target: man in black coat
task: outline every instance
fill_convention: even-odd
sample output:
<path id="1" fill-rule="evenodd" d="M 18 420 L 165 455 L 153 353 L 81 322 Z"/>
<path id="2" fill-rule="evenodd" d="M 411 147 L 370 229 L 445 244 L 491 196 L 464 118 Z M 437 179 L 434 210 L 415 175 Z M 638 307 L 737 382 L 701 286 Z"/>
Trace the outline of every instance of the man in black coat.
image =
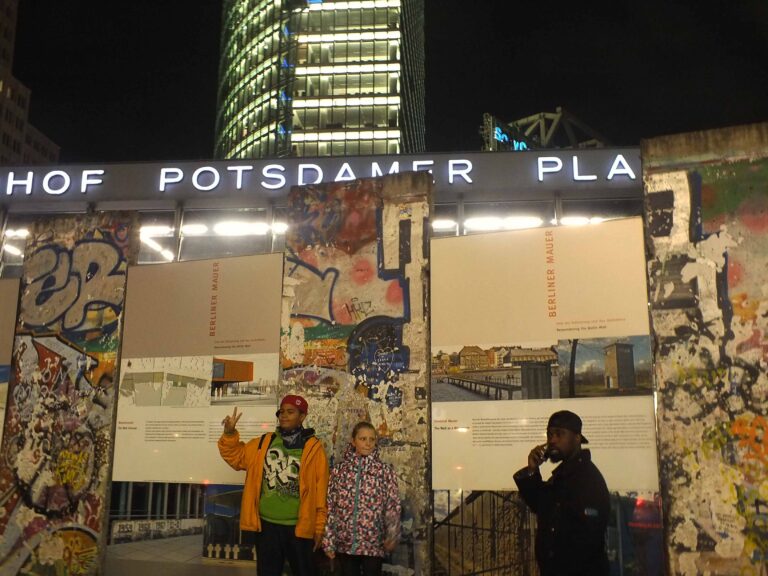
<path id="1" fill-rule="evenodd" d="M 533 448 L 528 457 L 528 466 L 515 473 L 514 479 L 525 502 L 537 516 L 537 530 L 535 552 L 541 576 L 608 576 L 609 568 L 605 547 L 605 536 L 610 506 L 608 490 L 603 476 L 591 460 L 590 451 L 581 447 L 588 441 L 581 433 L 583 423 L 577 414 L 565 410 L 556 412 L 549 419 L 547 430 L 547 443 Z M 547 482 L 543 481 L 538 468 L 547 459 L 560 463 Z"/>

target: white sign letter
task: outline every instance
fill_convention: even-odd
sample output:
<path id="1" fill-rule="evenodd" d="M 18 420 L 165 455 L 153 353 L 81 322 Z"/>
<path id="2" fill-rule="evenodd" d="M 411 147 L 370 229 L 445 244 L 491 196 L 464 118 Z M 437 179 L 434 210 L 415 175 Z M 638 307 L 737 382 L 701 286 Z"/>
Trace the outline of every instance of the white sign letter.
<path id="1" fill-rule="evenodd" d="M 228 169 L 226 170 L 236 172 L 236 189 L 238 190 L 242 189 L 243 181 L 243 172 L 252 170 L 254 166 L 231 166 L 226 168 Z"/>
<path id="2" fill-rule="evenodd" d="M 457 160 L 449 160 L 449 184 L 454 184 L 455 176 L 461 176 L 468 184 L 473 182 L 469 174 L 473 169 L 473 165 L 471 161 L 466 159 L 461 159 Z M 462 169 L 457 168 L 462 166 Z"/>
<path id="3" fill-rule="evenodd" d="M 422 167 L 430 166 L 434 165 L 434 161 L 430 160 L 420 161 L 417 160 L 412 162 L 412 170 L 414 171 L 418 171 Z M 427 171 L 431 173 L 432 173 L 432 169 L 431 168 Z"/>
<path id="4" fill-rule="evenodd" d="M 81 193 L 86 193 L 89 185 L 98 185 L 103 183 L 103 180 L 100 178 L 91 178 L 91 176 L 104 176 L 105 171 L 100 169 L 98 170 L 83 170 L 82 174 L 81 185 Z"/>
<path id="5" fill-rule="evenodd" d="M 171 184 L 181 182 L 183 178 L 183 173 L 181 169 L 175 168 L 161 168 L 159 190 L 163 193 L 166 189 L 166 184 Z"/>
<path id="6" fill-rule="evenodd" d="M 562 162 L 559 158 L 555 157 L 540 157 L 537 159 L 538 163 L 538 179 L 540 182 L 543 181 L 545 173 L 550 173 L 559 172 L 562 168 Z M 545 162 L 546 163 L 554 164 L 551 166 L 545 166 Z"/>
<path id="7" fill-rule="evenodd" d="M 45 192 L 52 195 L 59 195 L 65 193 L 70 186 L 71 180 L 67 173 L 59 170 L 49 172 L 44 178 L 42 185 Z M 59 188 L 53 188 L 50 186 L 51 180 L 58 177 L 62 179 L 63 185 Z"/>
<path id="8" fill-rule="evenodd" d="M 271 164 L 265 166 L 262 171 L 264 177 L 276 180 L 278 183 L 269 183 L 263 180 L 261 184 L 264 188 L 271 189 L 279 189 L 285 186 L 286 180 L 282 173 L 286 170 L 284 167 L 278 164 Z"/>
<path id="9" fill-rule="evenodd" d="M 298 185 L 314 184 L 318 184 L 322 181 L 323 177 L 323 172 L 319 165 L 311 164 L 299 164 L 298 169 Z M 312 170 L 316 172 L 316 177 L 313 182 L 309 182 L 305 181 L 304 176 L 306 170 Z"/>
<path id="10" fill-rule="evenodd" d="M 575 181 L 590 181 L 597 180 L 597 175 L 580 175 L 578 165 L 578 157 L 574 155 L 573 157 L 573 177 Z"/>
<path id="11" fill-rule="evenodd" d="M 8 177 L 6 189 L 6 195 L 12 195 L 14 186 L 23 185 L 25 186 L 25 194 L 29 196 L 32 192 L 33 175 L 33 171 L 28 171 L 26 179 L 22 179 L 16 180 L 14 177 L 16 172 L 9 172 Z"/>
<path id="12" fill-rule="evenodd" d="M 200 167 L 193 173 L 192 180 L 193 186 L 197 189 L 203 191 L 209 191 L 217 187 L 220 181 L 220 176 L 218 170 L 208 166 Z M 204 173 L 210 173 L 212 176 L 211 184 L 205 185 L 200 184 L 199 179 L 200 175 Z"/>
<path id="13" fill-rule="evenodd" d="M 608 180 L 612 180 L 615 175 L 627 175 L 631 180 L 635 180 L 636 178 L 635 174 L 622 154 L 618 154 L 615 159 L 607 177 Z"/>
<path id="14" fill-rule="evenodd" d="M 372 162 L 372 166 L 371 175 L 373 177 L 383 176 L 383 172 L 382 172 L 381 168 L 377 162 Z M 391 166 L 388 174 L 394 174 L 399 173 L 399 161 L 394 161 Z"/>
<path id="15" fill-rule="evenodd" d="M 355 175 L 348 163 L 345 162 L 340 169 L 335 179 L 336 182 L 341 181 L 348 181 L 357 179 Z"/>

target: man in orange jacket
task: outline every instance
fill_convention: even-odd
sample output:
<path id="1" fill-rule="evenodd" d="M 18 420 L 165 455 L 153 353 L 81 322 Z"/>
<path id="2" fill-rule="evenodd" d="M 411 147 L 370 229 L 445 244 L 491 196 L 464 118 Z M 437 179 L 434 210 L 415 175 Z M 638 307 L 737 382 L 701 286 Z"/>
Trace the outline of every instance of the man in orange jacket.
<path id="1" fill-rule="evenodd" d="M 257 570 L 259 576 L 281 576 L 286 559 L 294 576 L 314 576 L 313 551 L 319 547 L 323 535 L 327 513 L 326 498 L 329 472 L 327 458 L 321 442 L 315 437 L 313 429 L 305 429 L 302 425 L 308 411 L 308 404 L 302 396 L 288 395 L 282 399 L 277 415 L 279 424 L 276 430 L 244 443 L 240 440 L 236 425 L 242 415 L 235 410 L 223 420 L 224 432 L 218 443 L 221 456 L 234 470 L 247 470 L 241 506 L 240 526 L 242 530 L 257 532 Z"/>

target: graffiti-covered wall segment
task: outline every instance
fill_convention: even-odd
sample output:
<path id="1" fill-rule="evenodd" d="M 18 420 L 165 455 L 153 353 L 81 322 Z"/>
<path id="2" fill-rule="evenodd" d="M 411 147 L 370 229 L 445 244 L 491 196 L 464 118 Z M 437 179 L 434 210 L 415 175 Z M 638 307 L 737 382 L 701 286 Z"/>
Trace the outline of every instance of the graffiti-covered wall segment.
<path id="1" fill-rule="evenodd" d="M 284 276 L 284 296 L 281 350 L 283 391 L 299 391 L 310 400 L 309 422 L 325 442 L 327 453 L 338 461 L 349 441 L 352 428 L 357 421 L 368 418 L 378 430 L 382 458 L 393 465 L 398 474 L 404 512 L 404 533 L 407 544 L 396 551 L 392 560 L 401 574 L 426 571 L 427 565 L 426 530 L 428 525 L 427 454 L 427 325 L 425 319 L 426 249 L 424 229 L 428 216 L 429 173 L 408 173 L 380 178 L 294 188 L 289 198 L 289 231 Z"/>
<path id="2" fill-rule="evenodd" d="M 768 554 L 768 289 L 768 123 L 754 126 L 661 138 L 644 143 L 646 199 L 650 255 L 649 266 L 652 319 L 656 339 L 655 362 L 660 401 L 658 410 L 661 474 L 666 502 L 666 530 L 672 574 L 687 575 L 766 574 Z"/>
<path id="3" fill-rule="evenodd" d="M 105 529 L 114 398 L 114 384 L 127 266 L 134 250 L 131 219 L 117 215 L 102 214 L 37 223 L 27 243 L 8 391 L 7 409 L 0 464 L 0 574 L 96 574 L 99 570 L 99 549 Z"/>

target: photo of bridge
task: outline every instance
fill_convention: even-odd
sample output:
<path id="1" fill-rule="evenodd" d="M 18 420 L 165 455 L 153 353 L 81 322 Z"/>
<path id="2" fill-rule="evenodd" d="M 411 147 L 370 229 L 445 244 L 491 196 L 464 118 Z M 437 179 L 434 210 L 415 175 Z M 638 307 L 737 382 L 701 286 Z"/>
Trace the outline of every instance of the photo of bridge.
<path id="1" fill-rule="evenodd" d="M 437 350 L 432 357 L 432 402 L 539 399 L 558 398 L 560 392 L 557 348 L 527 348 L 515 346 L 497 346 L 484 349 L 476 345 L 466 345 L 455 351 Z"/>

